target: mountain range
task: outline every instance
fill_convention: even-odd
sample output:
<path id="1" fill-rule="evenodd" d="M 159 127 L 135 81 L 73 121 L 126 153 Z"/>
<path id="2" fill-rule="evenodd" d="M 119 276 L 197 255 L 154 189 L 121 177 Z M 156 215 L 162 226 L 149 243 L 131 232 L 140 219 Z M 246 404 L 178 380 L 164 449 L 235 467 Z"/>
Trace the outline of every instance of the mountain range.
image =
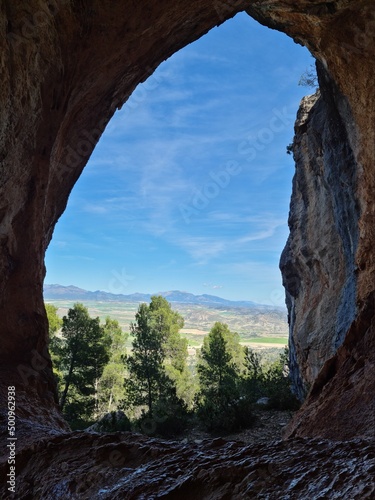
<path id="1" fill-rule="evenodd" d="M 233 301 L 210 295 L 205 294 L 201 295 L 196 295 L 187 292 L 174 290 L 175 291 L 158 292 L 153 294 L 143 293 L 135 293 L 127 295 L 121 294 L 114 294 L 102 291 L 88 291 L 72 285 L 68 286 L 64 286 L 57 284 L 44 284 L 44 296 L 45 300 L 68 300 L 87 301 L 110 302 L 132 302 L 136 303 L 145 302 L 150 302 L 151 296 L 156 295 L 160 295 L 166 298 L 170 303 L 191 304 L 213 307 L 234 307 L 264 309 L 284 309 L 277 306 L 262 305 L 251 301 Z"/>

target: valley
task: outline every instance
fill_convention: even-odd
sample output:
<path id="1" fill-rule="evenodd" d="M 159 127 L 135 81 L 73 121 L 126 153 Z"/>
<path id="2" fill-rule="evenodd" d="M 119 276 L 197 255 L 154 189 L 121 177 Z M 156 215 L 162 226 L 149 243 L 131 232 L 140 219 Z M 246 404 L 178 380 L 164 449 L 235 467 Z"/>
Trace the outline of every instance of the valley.
<path id="1" fill-rule="evenodd" d="M 230 330 L 237 332 L 240 336 L 241 344 L 246 345 L 259 352 L 267 359 L 275 359 L 282 348 L 288 345 L 288 328 L 286 311 L 281 308 L 272 308 L 268 306 L 235 307 L 216 305 L 209 305 L 178 303 L 172 303 L 172 307 L 182 315 L 186 322 L 180 334 L 188 340 L 189 355 L 193 357 L 202 344 L 203 339 L 215 322 L 222 322 L 228 324 Z M 139 302 L 109 301 L 89 301 L 83 300 L 82 303 L 88 308 L 90 316 L 100 318 L 103 323 L 107 316 L 117 320 L 124 331 L 130 332 L 130 324 L 134 319 L 138 308 Z M 58 308 L 58 315 L 64 317 L 77 300 L 50 299 L 46 297 L 45 301 L 52 304 Z M 129 335 L 127 348 L 131 347 L 131 339 Z"/>

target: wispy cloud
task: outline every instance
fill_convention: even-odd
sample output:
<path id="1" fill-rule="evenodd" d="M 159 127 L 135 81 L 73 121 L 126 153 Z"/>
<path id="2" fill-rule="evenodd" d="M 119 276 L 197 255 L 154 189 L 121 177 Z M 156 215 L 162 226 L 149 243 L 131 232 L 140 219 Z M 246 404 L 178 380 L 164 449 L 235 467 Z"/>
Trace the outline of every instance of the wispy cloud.
<path id="1" fill-rule="evenodd" d="M 176 245 L 185 250 L 197 264 L 202 265 L 206 264 L 211 260 L 222 256 L 226 254 L 234 254 L 240 252 L 247 252 L 251 251 L 251 244 L 260 241 L 270 239 L 274 236 L 277 228 L 286 224 L 284 221 L 282 222 L 275 222 L 264 229 L 259 231 L 255 230 L 249 234 L 242 236 L 233 237 L 232 235 L 224 236 L 219 234 L 214 236 L 173 236 L 169 235 L 169 239 L 172 239 Z"/>
<path id="2" fill-rule="evenodd" d="M 100 271 L 104 261 L 108 270 L 127 268 L 147 289 L 153 282 L 156 288 L 170 288 L 169 282 L 180 283 L 183 288 L 206 281 L 205 290 L 216 290 L 224 285 L 226 293 L 238 295 L 255 281 L 257 290 L 262 288 L 262 279 L 274 287 L 270 274 L 277 273 L 277 254 L 286 238 L 287 228 L 288 195 L 284 192 L 294 171 L 284 149 L 293 136 L 293 116 L 302 95 L 297 85 L 298 79 L 306 65 L 299 54 L 303 49 L 292 43 L 284 45 L 281 34 L 270 30 L 263 36 L 264 29 L 244 14 L 240 14 L 166 61 L 146 82 L 138 87 L 121 111 L 115 114 L 93 154 L 81 180 L 77 184 L 70 199 L 69 208 L 56 229 L 55 237 L 66 245 L 53 240 L 50 248 L 72 260 L 64 267 L 74 270 L 74 275 L 83 275 L 85 267 L 90 269 L 90 280 L 103 280 L 94 286 L 108 287 L 108 271 Z M 217 187 L 212 185 L 229 163 L 236 162 L 242 171 Z M 196 209 L 188 224 L 181 211 L 181 203 Z M 198 192 L 205 192 L 207 203 L 194 205 L 194 198 Z M 79 258 L 85 255 L 96 259 L 93 265 L 83 263 Z M 281 110 L 283 118 L 275 122 L 275 108 Z M 78 264 L 74 265 L 73 252 L 78 254 Z"/>
<path id="3" fill-rule="evenodd" d="M 217 285 L 210 283 L 203 283 L 203 287 L 209 288 L 214 290 L 218 290 L 223 288 L 223 285 Z"/>
<path id="4" fill-rule="evenodd" d="M 85 204 L 85 207 L 84 205 L 83 210 L 89 213 L 96 214 L 104 214 L 108 213 L 108 209 L 104 206 L 103 205 L 89 204 Z"/>
<path id="5" fill-rule="evenodd" d="M 81 260 L 90 262 L 94 262 L 95 260 L 94 258 L 83 255 L 79 255 L 75 254 L 73 255 L 65 255 L 61 258 L 68 260 Z"/>

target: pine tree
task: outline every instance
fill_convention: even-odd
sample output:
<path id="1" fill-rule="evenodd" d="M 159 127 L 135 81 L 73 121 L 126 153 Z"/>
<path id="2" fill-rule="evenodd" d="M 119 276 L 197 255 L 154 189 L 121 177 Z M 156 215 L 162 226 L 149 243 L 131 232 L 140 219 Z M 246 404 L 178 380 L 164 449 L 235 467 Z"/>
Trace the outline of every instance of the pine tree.
<path id="1" fill-rule="evenodd" d="M 132 353 L 126 360 L 128 375 L 125 381 L 125 387 L 126 393 L 124 403 L 126 409 L 128 404 L 137 411 L 139 416 L 138 423 L 143 431 L 149 434 L 171 435 L 182 431 L 186 422 L 186 405 L 177 390 L 187 383 L 186 375 L 187 371 L 186 365 L 187 349 L 186 343 L 181 341 L 179 329 L 183 324 L 182 316 L 172 310 L 170 304 L 161 297 L 152 297 L 151 305 L 141 304 L 136 315 L 135 323 L 131 325 L 131 332 L 134 337 L 132 345 Z"/>
<path id="2" fill-rule="evenodd" d="M 197 367 L 200 389 L 197 399 L 198 411 L 198 415 L 209 430 L 230 430 L 236 426 L 236 420 L 235 407 L 239 396 L 238 389 L 239 373 L 232 356 L 228 349 L 228 344 L 224 337 L 229 331 L 227 325 L 217 322 L 206 336 L 201 350 L 200 357 Z"/>
<path id="3" fill-rule="evenodd" d="M 59 368 L 63 375 L 63 381 L 60 402 L 60 406 L 69 421 L 75 426 L 77 422 L 93 419 L 97 405 L 97 386 L 105 365 L 109 362 L 111 339 L 100 324 L 99 318 L 90 318 L 87 308 L 78 303 L 68 311 L 68 315 L 63 317 L 62 335 Z"/>
<path id="4" fill-rule="evenodd" d="M 150 321 L 151 327 L 159 332 L 163 339 L 163 344 L 165 352 L 165 361 L 181 373 L 186 369 L 187 349 L 187 340 L 181 337 L 179 331 L 184 327 L 184 318 L 177 312 L 172 310 L 170 303 L 163 296 L 152 296 L 150 306 L 149 304 Z"/>
<path id="5" fill-rule="evenodd" d="M 129 371 L 129 377 L 125 380 L 126 396 L 126 402 L 133 406 L 146 406 L 148 410 L 148 414 L 152 417 L 154 404 L 160 398 L 167 380 L 164 364 L 166 354 L 164 346 L 165 335 L 162 329 L 153 327 L 150 317 L 149 305 L 145 304 L 141 304 L 135 317 L 135 323 L 131 323 L 131 333 L 134 337 L 132 344 L 132 355 L 126 358 L 126 364 Z"/>
<path id="6" fill-rule="evenodd" d="M 99 381 L 98 389 L 99 411 L 100 414 L 111 412 L 116 410 L 119 406 L 120 402 L 124 397 L 124 378 L 126 374 L 126 369 L 124 366 L 123 359 L 126 355 L 126 343 L 128 334 L 123 332 L 117 320 L 107 317 L 103 328 L 107 335 L 109 335 L 112 341 L 110 349 L 110 359 L 108 363 L 104 368 L 103 373 Z"/>

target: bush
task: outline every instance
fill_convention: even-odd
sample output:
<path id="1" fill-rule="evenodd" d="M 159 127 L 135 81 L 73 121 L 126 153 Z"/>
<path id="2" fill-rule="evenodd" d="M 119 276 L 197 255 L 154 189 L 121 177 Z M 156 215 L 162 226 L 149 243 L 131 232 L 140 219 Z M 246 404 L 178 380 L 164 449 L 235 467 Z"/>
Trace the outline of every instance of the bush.
<path id="1" fill-rule="evenodd" d="M 190 421 L 191 416 L 184 402 L 173 394 L 167 398 L 158 400 L 154 405 L 152 410 L 152 414 L 148 411 L 143 410 L 141 415 L 135 422 L 136 429 L 140 432 L 152 436 L 156 436 L 166 438 L 176 437 L 185 431 Z"/>
<path id="2" fill-rule="evenodd" d="M 289 375 L 289 369 L 287 364 L 288 358 L 288 349 L 285 349 L 281 355 L 279 360 L 271 364 L 264 374 L 264 395 L 269 398 L 269 402 L 267 406 L 269 409 L 282 410 L 289 410 L 293 411 L 298 409 L 301 403 L 294 395 L 291 390 L 291 385 Z"/>
<path id="3" fill-rule="evenodd" d="M 200 422 L 208 432 L 217 433 L 228 433 L 238 431 L 252 426 L 255 419 L 253 412 L 253 406 L 251 401 L 245 397 L 239 397 L 236 399 L 229 399 L 226 401 L 212 394 L 211 398 L 207 395 L 204 402 L 197 406 L 197 416 Z"/>
<path id="4" fill-rule="evenodd" d="M 128 417 L 121 411 L 112 411 L 100 419 L 91 429 L 100 432 L 108 432 L 108 433 L 121 431 L 123 432 L 131 430 L 131 423 Z"/>
<path id="5" fill-rule="evenodd" d="M 251 403 L 255 403 L 260 397 L 267 397 L 269 401 L 265 408 L 279 410 L 296 410 L 300 407 L 300 403 L 291 390 L 291 385 L 288 373 L 288 360 L 289 356 L 287 347 L 280 355 L 278 360 L 265 366 L 261 366 L 259 356 L 248 348 L 246 352 L 247 370 L 247 375 L 242 379 L 241 386 L 241 392 Z"/>

